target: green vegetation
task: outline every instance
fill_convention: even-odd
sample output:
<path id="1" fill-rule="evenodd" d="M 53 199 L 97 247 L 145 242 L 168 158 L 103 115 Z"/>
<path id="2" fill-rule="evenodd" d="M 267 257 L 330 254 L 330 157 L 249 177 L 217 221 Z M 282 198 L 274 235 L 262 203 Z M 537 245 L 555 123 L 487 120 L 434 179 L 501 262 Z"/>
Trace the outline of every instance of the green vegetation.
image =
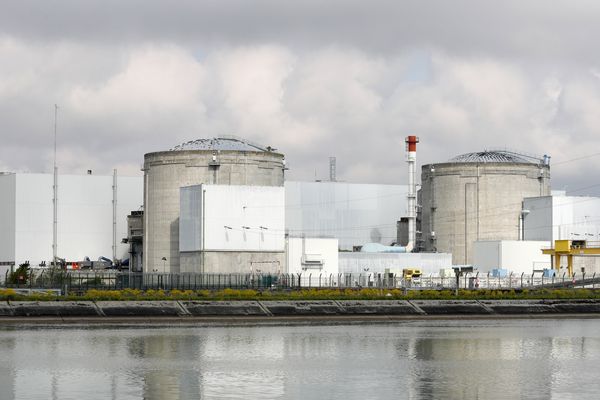
<path id="1" fill-rule="evenodd" d="M 24 263 L 19 265 L 19 267 L 13 272 L 8 275 L 8 282 L 12 284 L 16 284 L 25 285 L 29 281 L 30 273 L 30 265 L 28 261 Z"/>
<path id="2" fill-rule="evenodd" d="M 248 289 L 227 289 L 214 291 L 204 290 L 149 290 L 143 291 L 135 289 L 113 290 L 100 290 L 92 289 L 87 291 L 82 295 L 57 296 L 51 292 L 46 293 L 40 292 L 29 295 L 22 295 L 11 289 L 0 289 L 0 301 L 46 301 L 67 300 L 76 301 L 86 300 L 101 301 L 105 300 L 120 301 L 184 300 L 204 300 L 213 301 L 236 300 L 409 300 L 413 299 L 418 300 L 486 300 L 537 299 L 600 299 L 600 289 L 547 289 L 514 291 L 516 290 L 460 290 L 457 298 L 452 290 L 412 290 L 404 291 L 400 289 L 306 289 L 290 291 L 283 291 L 271 290 L 259 291 Z"/>

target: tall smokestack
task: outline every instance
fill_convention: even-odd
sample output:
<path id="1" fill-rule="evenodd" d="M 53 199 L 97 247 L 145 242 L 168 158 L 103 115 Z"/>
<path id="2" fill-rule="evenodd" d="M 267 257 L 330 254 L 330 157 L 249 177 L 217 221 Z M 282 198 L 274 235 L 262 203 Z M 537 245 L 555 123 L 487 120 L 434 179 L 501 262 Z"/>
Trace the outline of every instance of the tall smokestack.
<path id="1" fill-rule="evenodd" d="M 407 153 L 408 175 L 408 191 L 407 200 L 408 210 L 407 208 L 408 216 L 408 238 L 407 251 L 411 251 L 416 245 L 416 148 L 419 141 L 418 136 L 407 136 L 405 140 Z"/>

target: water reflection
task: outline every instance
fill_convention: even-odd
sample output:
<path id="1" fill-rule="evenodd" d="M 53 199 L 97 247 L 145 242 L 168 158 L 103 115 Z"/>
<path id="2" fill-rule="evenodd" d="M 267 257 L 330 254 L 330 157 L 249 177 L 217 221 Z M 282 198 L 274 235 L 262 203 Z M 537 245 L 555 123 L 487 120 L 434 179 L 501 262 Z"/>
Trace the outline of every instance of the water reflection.
<path id="1" fill-rule="evenodd" d="M 246 327 L 216 328 L 98 328 L 90 329 L 56 328 L 0 330 L 0 399 L 112 399 L 311 398 L 351 399 L 382 398 L 540 398 L 562 397 L 596 398 L 595 394 L 600 388 L 595 376 L 595 368 L 600 357 L 600 320 L 513 320 L 509 321 L 424 321 L 393 325 L 365 326 Z"/>
<path id="2" fill-rule="evenodd" d="M 199 354 L 203 353 L 203 345 L 204 341 L 193 335 L 170 335 L 164 333 L 157 335 L 144 335 L 128 338 L 125 343 L 130 358 L 140 362 L 139 367 L 129 372 L 133 379 L 143 383 L 142 397 L 149 400 L 161 399 L 199 398 L 199 373 L 195 364 Z M 157 363 L 159 368 L 144 368 L 143 366 L 149 363 Z"/>

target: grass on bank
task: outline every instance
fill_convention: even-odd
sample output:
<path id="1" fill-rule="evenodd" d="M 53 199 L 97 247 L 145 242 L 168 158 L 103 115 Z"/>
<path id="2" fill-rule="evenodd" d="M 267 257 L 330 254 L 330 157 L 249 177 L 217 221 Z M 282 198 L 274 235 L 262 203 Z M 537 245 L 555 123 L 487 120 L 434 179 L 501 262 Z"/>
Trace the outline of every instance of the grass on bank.
<path id="1" fill-rule="evenodd" d="M 143 291 L 135 289 L 113 290 L 89 290 L 81 295 L 72 294 L 65 296 L 58 296 L 52 292 L 25 295 L 16 293 L 13 289 L 0 289 L 0 301 L 51 301 L 60 300 L 79 301 L 83 300 L 98 301 L 145 301 L 168 300 L 199 300 L 214 301 L 237 300 L 413 300 L 476 300 L 549 299 L 600 299 L 600 289 L 547 289 L 514 291 L 516 290 L 460 290 L 457 298 L 452 290 L 414 290 L 404 291 L 400 289 L 364 289 L 306 289 L 290 291 L 267 290 L 259 291 L 249 289 L 197 290 L 147 290 Z"/>

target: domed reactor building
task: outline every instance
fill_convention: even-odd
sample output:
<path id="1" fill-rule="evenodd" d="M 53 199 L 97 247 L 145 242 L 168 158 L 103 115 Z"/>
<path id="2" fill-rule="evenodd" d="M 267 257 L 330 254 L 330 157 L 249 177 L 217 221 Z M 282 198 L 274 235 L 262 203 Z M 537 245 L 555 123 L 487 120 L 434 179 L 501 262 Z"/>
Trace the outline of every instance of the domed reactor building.
<path id="1" fill-rule="evenodd" d="M 219 185 L 273 186 L 284 187 L 284 155 L 276 152 L 274 148 L 261 146 L 239 138 L 228 136 L 210 139 L 200 139 L 181 144 L 167 151 L 149 153 L 144 155 L 144 224 L 143 267 L 145 272 L 165 272 L 176 273 L 180 272 L 179 228 L 180 208 L 180 188 L 199 184 Z"/>
<path id="2" fill-rule="evenodd" d="M 538 158 L 509 151 L 484 151 L 460 155 L 444 163 L 423 165 L 421 176 L 421 199 L 420 250 L 431 252 L 450 252 L 453 256 L 453 264 L 471 264 L 473 259 L 473 242 L 480 240 L 521 240 L 522 204 L 524 198 L 550 195 L 550 174 L 549 157 Z"/>

